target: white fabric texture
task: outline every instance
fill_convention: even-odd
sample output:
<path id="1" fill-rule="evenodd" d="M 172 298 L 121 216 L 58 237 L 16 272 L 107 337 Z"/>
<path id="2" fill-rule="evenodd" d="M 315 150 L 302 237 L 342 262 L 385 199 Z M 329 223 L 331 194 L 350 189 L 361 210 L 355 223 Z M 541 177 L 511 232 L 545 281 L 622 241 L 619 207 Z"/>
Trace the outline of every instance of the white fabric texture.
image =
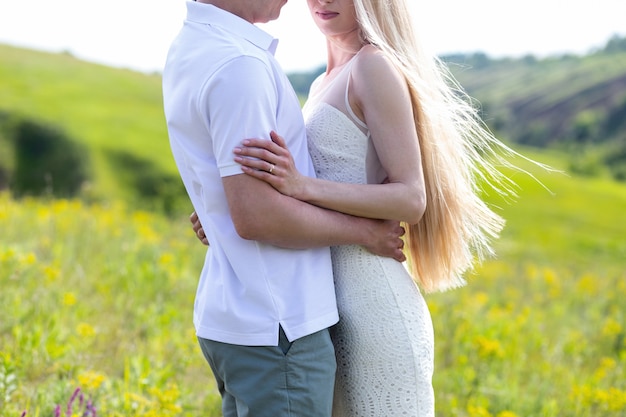
<path id="1" fill-rule="evenodd" d="M 332 417 L 398 417 L 403 416 L 434 417 L 434 398 L 432 386 L 432 377 L 434 365 L 434 337 L 431 319 L 425 300 L 403 264 L 392 259 L 375 256 L 359 246 L 341 246 L 331 248 L 335 284 L 340 320 L 331 333 L 337 356 L 337 376 Z M 304 109 L 310 154 L 318 177 L 334 181 L 353 183 L 367 183 L 367 179 L 377 177 L 369 171 L 380 171 L 381 167 L 371 166 L 373 148 L 368 133 L 361 130 L 346 113 L 346 109 L 340 110 L 324 100 L 329 97 L 335 97 L 334 102 L 342 102 L 344 94 L 332 89 L 346 90 L 349 76 L 349 64 L 321 93 L 312 94 Z"/>
<path id="2" fill-rule="evenodd" d="M 291 341 L 329 327 L 338 321 L 332 277 L 330 249 L 291 250 L 241 238 L 233 223 L 223 184 L 222 177 L 242 174 L 241 168 L 234 160 L 233 150 L 245 138 L 269 138 L 270 129 L 285 135 L 299 170 L 308 175 L 313 175 L 313 168 L 306 145 L 305 126 L 297 96 L 273 55 L 276 40 L 261 29 L 239 17 L 213 5 L 189 1 L 187 5 L 187 19 L 170 48 L 163 74 L 163 101 L 172 152 L 182 179 L 211 245 L 207 252 L 196 294 L 193 319 L 198 337 L 225 343 L 252 346 L 277 346 L 279 338 L 279 324 Z"/>

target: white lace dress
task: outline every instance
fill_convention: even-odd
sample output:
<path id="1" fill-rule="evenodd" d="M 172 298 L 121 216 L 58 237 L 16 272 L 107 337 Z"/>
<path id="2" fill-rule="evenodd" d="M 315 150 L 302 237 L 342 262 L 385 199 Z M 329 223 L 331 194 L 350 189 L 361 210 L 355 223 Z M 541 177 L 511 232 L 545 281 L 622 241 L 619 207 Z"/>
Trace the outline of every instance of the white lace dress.
<path id="1" fill-rule="evenodd" d="M 332 335 L 337 357 L 337 376 L 332 417 L 392 417 L 409 416 L 434 417 L 434 398 L 432 386 L 434 339 L 431 318 L 423 297 L 403 265 L 394 260 L 373 255 L 359 246 L 338 246 L 331 249 L 340 320 L 338 325 L 333 328 Z M 353 183 L 380 182 L 385 176 L 375 154 L 366 126 L 351 111 L 347 98 L 350 62 L 324 91 L 310 97 L 304 108 L 310 152 L 318 177 L 334 181 Z M 338 90 L 346 97 L 341 110 L 325 101 L 328 97 L 338 97 Z"/>

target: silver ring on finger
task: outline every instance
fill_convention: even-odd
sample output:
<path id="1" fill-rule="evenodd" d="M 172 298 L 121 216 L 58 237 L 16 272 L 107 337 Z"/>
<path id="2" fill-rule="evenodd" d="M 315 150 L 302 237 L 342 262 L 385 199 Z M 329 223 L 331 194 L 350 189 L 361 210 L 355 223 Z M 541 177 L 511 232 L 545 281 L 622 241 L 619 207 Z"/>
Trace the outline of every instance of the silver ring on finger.
<path id="1" fill-rule="evenodd" d="M 270 174 L 272 174 L 275 167 L 275 165 L 274 164 L 270 164 L 271 166 L 268 172 Z"/>

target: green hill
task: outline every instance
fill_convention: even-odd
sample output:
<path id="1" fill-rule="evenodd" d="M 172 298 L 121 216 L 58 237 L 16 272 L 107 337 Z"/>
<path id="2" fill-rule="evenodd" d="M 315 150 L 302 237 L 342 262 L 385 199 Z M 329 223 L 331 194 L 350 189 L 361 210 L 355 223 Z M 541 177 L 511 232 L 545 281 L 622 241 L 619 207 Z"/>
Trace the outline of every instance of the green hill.
<path id="1" fill-rule="evenodd" d="M 129 199 L 139 194 L 148 199 L 170 192 L 167 187 L 177 188 L 175 193 L 183 193 L 170 151 L 162 107 L 160 74 L 148 75 L 127 70 L 122 70 L 80 61 L 67 54 L 53 54 L 0 45 L 0 112 L 10 119 L 26 119 L 62 131 L 70 140 L 83 144 L 87 149 L 86 157 L 91 168 L 91 179 L 84 193 L 96 200 L 120 197 Z M 0 132 L 0 149 L 6 149 L 9 134 L 4 130 L 4 146 Z"/>
<path id="2" fill-rule="evenodd" d="M 53 155 L 67 155 L 56 166 L 78 170 L 80 161 L 86 165 L 87 183 L 73 193 L 92 200 L 122 198 L 139 205 L 157 206 L 171 211 L 182 204 L 188 207 L 170 152 L 162 109 L 160 75 L 139 73 L 80 61 L 68 54 L 54 54 L 0 45 L 0 164 L 0 189 L 10 187 L 19 173 L 31 171 Z M 464 55 L 443 57 L 460 82 L 480 104 L 485 120 L 497 135 L 512 143 L 561 150 L 561 166 L 569 172 L 590 174 L 611 170 L 615 178 L 626 178 L 626 50 L 622 39 L 611 39 L 604 49 L 582 57 L 566 56 L 540 60 L 533 58 L 493 60 L 483 54 Z M 41 135 L 53 135 L 42 139 L 42 143 L 57 144 L 64 151 L 46 152 L 27 149 L 31 154 L 20 159 L 15 156 L 19 136 L 17 126 L 33 129 Z M 317 69 L 308 74 L 289 74 L 297 91 L 309 88 L 310 80 L 322 69 Z M 68 157 L 71 143 L 80 145 L 72 159 Z M 46 177 L 51 185 L 44 189 L 55 194 L 55 182 Z"/>
<path id="3" fill-rule="evenodd" d="M 568 167 L 570 171 L 588 175 L 607 170 L 618 180 L 626 180 L 626 48 L 617 51 L 607 48 L 582 57 L 566 56 L 537 60 L 531 57 L 518 60 L 490 60 L 484 56 L 454 57 L 447 58 L 456 77 L 472 97 L 479 99 L 483 118 L 497 135 L 512 142 L 544 148 L 548 147 L 562 150 L 569 154 Z"/>
<path id="4" fill-rule="evenodd" d="M 614 139 L 620 129 L 623 134 L 626 123 L 622 117 L 626 110 L 626 50 L 610 52 L 603 50 L 582 57 L 566 56 L 537 60 L 531 57 L 517 60 L 504 59 L 492 60 L 483 55 L 445 57 L 458 80 L 471 95 L 479 99 L 486 119 L 499 131 L 506 132 L 511 139 L 516 142 L 540 146 L 569 141 L 583 142 L 594 141 L 598 142 Z"/>

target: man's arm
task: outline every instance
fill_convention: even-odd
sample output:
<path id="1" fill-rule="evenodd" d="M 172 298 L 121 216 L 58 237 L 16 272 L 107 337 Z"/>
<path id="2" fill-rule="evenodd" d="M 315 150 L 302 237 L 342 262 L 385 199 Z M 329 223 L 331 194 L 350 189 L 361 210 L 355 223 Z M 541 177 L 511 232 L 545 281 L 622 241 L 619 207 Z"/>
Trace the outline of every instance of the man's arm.
<path id="1" fill-rule="evenodd" d="M 234 175 L 223 175 L 222 180 L 232 220 L 239 235 L 244 239 L 260 241 L 280 247 L 298 249 L 349 244 L 358 244 L 377 254 L 403 260 L 401 230 L 398 222 L 389 222 L 360 218 L 321 208 L 282 195 L 267 183 L 243 174 L 228 172 Z M 278 97 L 268 92 L 268 88 L 275 83 L 273 73 L 261 60 L 248 56 L 241 56 L 223 65 L 207 84 L 200 96 L 200 100 L 207 112 L 207 120 L 211 121 L 211 129 L 213 140 L 213 150 L 219 167 L 227 167 L 234 162 L 233 150 L 244 138 L 257 137 L 276 129 L 276 110 L 278 106 Z"/>
<path id="2" fill-rule="evenodd" d="M 402 236 L 404 231 L 397 222 L 366 219 L 352 216 L 314 206 L 283 195 L 266 183 L 246 175 L 241 174 L 223 178 L 223 183 L 234 225 L 239 235 L 244 239 L 260 241 L 280 247 L 298 249 L 350 244 L 362 245 L 375 254 L 394 258 L 399 261 L 404 261 Z"/>

